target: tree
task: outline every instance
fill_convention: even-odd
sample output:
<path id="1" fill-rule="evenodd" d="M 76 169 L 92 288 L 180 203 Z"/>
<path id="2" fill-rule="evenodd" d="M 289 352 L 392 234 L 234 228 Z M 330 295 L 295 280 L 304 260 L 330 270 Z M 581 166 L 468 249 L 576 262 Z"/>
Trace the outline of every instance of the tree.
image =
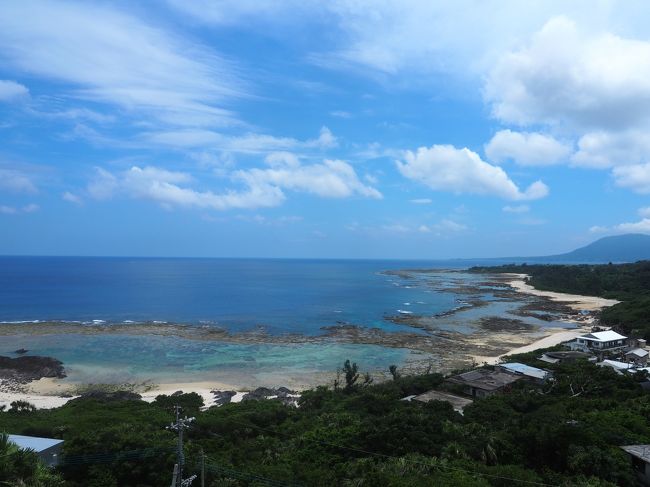
<path id="1" fill-rule="evenodd" d="M 358 366 L 356 362 L 351 364 L 349 359 L 344 362 L 343 371 L 345 375 L 345 381 L 346 383 L 345 390 L 348 391 L 352 390 L 356 384 L 359 378 L 359 372 Z"/>
<path id="2" fill-rule="evenodd" d="M 389 367 L 389 371 L 394 381 L 400 378 L 400 373 L 399 375 L 398 369 L 396 365 L 390 365 Z"/>

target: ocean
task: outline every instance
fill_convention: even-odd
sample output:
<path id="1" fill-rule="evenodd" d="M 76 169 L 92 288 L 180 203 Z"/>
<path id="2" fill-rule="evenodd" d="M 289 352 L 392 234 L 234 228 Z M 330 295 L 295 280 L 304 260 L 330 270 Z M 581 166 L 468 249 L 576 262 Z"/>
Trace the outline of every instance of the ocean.
<path id="1" fill-rule="evenodd" d="M 196 324 L 217 324 L 233 331 L 241 331 L 262 325 L 271 333 L 293 332 L 307 334 L 319 333 L 321 327 L 343 322 L 364 326 L 393 327 L 383 317 L 387 314 L 394 314 L 411 302 L 418 312 L 429 314 L 444 312 L 455 306 L 455 294 L 433 293 L 424 286 L 382 274 L 387 270 L 434 267 L 434 263 L 410 261 L 223 259 L 29 257 L 0 257 L 0 321 L 32 321 L 39 320 L 129 322 L 157 321 Z"/>
<path id="2" fill-rule="evenodd" d="M 462 305 L 465 298 L 453 289 L 459 282 L 478 282 L 481 277 L 463 273 L 386 273 L 402 269 L 461 268 L 469 264 L 464 262 L 340 260 L 142 258 L 12 257 L 0 257 L 0 327 L 18 326 L 17 331 L 0 337 L 0 353 L 6 355 L 19 348 L 27 348 L 30 354 L 52 356 L 63 361 L 71 382 L 161 382 L 214 380 L 231 384 L 262 385 L 307 384 L 317 375 L 335 370 L 348 358 L 359 363 L 365 370 L 385 370 L 389 365 L 409 362 L 415 352 L 406 348 L 336 340 L 297 343 L 274 340 L 206 340 L 172 332 L 163 335 L 130 333 L 128 327 L 143 323 L 150 327 L 178 323 L 199 330 L 218 328 L 237 335 L 263 330 L 267 337 L 297 336 L 316 337 L 325 333 L 324 327 L 348 325 L 394 332 L 424 333 L 397 323 L 387 317 L 415 315 L 431 316 L 448 313 Z M 459 331 L 480 312 L 502 313 L 509 304 L 495 300 L 487 289 L 482 297 L 491 305 L 459 312 L 446 326 Z M 93 327 L 122 327 L 120 334 L 93 333 Z M 64 332 L 55 331 L 51 321 L 75 325 Z M 43 323 L 37 330 L 32 323 Z"/>

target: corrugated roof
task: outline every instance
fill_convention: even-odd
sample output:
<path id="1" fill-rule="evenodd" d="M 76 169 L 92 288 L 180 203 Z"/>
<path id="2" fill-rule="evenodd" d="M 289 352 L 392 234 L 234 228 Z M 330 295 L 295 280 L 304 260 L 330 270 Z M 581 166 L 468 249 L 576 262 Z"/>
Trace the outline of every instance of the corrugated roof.
<path id="1" fill-rule="evenodd" d="M 499 366 L 511 372 L 544 380 L 549 374 L 547 371 L 520 363 L 506 363 L 504 364 L 500 364 Z"/>
<path id="2" fill-rule="evenodd" d="M 646 462 L 650 463 L 650 445 L 644 444 L 646 445 L 633 445 L 621 446 L 621 448 L 628 453 Z"/>
<path id="3" fill-rule="evenodd" d="M 644 349 L 640 348 L 637 348 L 626 352 L 626 355 L 634 355 L 637 357 L 642 358 L 648 356 L 648 351 Z"/>
<path id="4" fill-rule="evenodd" d="M 448 378 L 447 380 L 454 383 L 465 384 L 482 390 L 493 391 L 515 382 L 522 378 L 506 372 L 493 371 L 488 369 L 476 369 Z"/>
<path id="5" fill-rule="evenodd" d="M 635 367 L 635 365 L 630 363 L 623 362 L 609 359 L 606 359 L 596 365 L 603 366 L 607 366 L 620 370 L 625 370 L 630 369 Z"/>
<path id="6" fill-rule="evenodd" d="M 41 452 L 58 444 L 63 443 L 63 440 L 19 435 L 12 435 L 8 435 L 9 440 L 18 446 L 23 449 L 31 449 L 37 452 Z"/>

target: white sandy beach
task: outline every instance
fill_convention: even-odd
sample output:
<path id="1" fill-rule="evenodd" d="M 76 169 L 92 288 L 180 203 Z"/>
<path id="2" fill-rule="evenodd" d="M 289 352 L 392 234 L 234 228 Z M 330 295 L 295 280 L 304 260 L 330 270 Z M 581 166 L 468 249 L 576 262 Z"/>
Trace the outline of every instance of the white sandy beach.
<path id="1" fill-rule="evenodd" d="M 525 274 L 508 274 L 514 278 L 507 283 L 520 293 L 546 297 L 554 301 L 567 303 L 573 309 L 577 311 L 583 310 L 594 311 L 607 307 L 612 306 L 620 302 L 612 299 L 607 299 L 599 297 L 568 294 L 555 292 L 537 290 L 532 286 L 526 283 L 525 280 L 528 276 Z"/>

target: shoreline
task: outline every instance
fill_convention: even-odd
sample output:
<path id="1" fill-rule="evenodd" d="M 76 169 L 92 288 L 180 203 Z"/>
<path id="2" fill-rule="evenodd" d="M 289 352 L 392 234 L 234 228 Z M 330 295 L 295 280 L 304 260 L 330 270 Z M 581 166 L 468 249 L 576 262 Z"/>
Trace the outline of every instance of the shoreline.
<path id="1" fill-rule="evenodd" d="M 4 405 L 8 407 L 12 401 L 21 400 L 28 401 L 40 409 L 58 408 L 76 396 L 70 394 L 83 384 L 66 382 L 62 379 L 43 379 L 25 384 L 24 391 L 4 391 L 0 389 L 0 406 Z M 542 330 L 542 336 L 538 335 L 529 343 L 512 344 L 505 353 L 485 355 L 478 353 L 471 353 L 466 356 L 478 364 L 494 364 L 499 362 L 501 358 L 508 355 L 528 352 L 543 348 L 547 348 L 572 339 L 586 332 L 593 323 L 593 318 L 585 321 L 566 319 L 561 321 L 577 325 L 574 329 L 565 329 L 557 328 Z M 238 402 L 245 392 L 251 391 L 251 387 L 218 381 L 185 381 L 176 382 L 160 382 L 142 391 L 137 391 L 145 401 L 151 402 L 160 394 L 172 394 L 177 391 L 198 393 L 203 399 L 207 408 L 215 403 L 214 390 L 231 390 L 238 391 L 232 402 Z M 537 296 L 565 304 L 576 312 L 584 310 L 595 311 L 618 303 L 618 301 L 596 297 L 537 290 L 525 282 L 526 274 L 501 274 L 504 278 L 503 283 L 507 285 L 517 294 Z M 322 381 L 314 380 L 298 390 L 303 390 L 323 383 Z M 512 338 L 526 336 L 520 333 L 510 332 Z M 543 336 L 544 331 L 551 332 Z"/>

